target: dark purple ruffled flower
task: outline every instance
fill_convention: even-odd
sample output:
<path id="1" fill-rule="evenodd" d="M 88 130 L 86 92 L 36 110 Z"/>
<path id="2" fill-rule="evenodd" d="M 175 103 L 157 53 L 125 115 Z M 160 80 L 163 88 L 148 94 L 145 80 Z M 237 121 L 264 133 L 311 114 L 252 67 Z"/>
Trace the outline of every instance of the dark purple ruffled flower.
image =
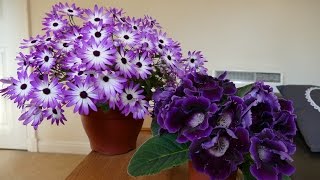
<path id="1" fill-rule="evenodd" d="M 293 161 L 291 157 L 295 150 L 295 146 L 291 143 L 284 140 L 280 138 L 270 129 L 264 129 L 262 132 L 251 138 L 251 143 L 250 150 L 251 156 L 255 163 L 251 165 L 250 170 L 253 176 L 258 179 L 265 180 L 265 179 L 272 180 L 277 180 L 279 176 L 285 175 L 290 176 L 294 173 L 295 169 L 289 162 Z"/>
<path id="2" fill-rule="evenodd" d="M 243 128 L 239 127 L 231 134 L 224 129 L 219 130 L 210 136 L 206 137 L 196 140 L 194 140 L 190 146 L 190 151 L 189 151 L 193 166 L 197 171 L 204 173 L 208 175 L 213 179 L 225 179 L 230 176 L 231 173 L 237 170 L 239 165 L 244 161 L 243 154 L 248 151 L 249 145 L 249 134 L 247 130 Z"/>
<path id="3" fill-rule="evenodd" d="M 165 129 L 167 129 L 170 133 L 174 133 L 179 132 L 179 136 L 177 140 L 180 142 L 187 141 L 191 141 L 199 138 L 208 136 L 211 132 L 213 128 L 208 125 L 208 120 L 217 110 L 217 104 L 211 103 L 209 99 L 202 97 L 188 97 L 186 98 L 176 98 L 170 106 L 166 114 L 164 122 Z"/>
<path id="4" fill-rule="evenodd" d="M 242 127 L 246 128 L 250 126 L 252 122 L 251 116 L 249 113 L 249 115 L 245 112 L 247 108 L 242 98 L 235 96 L 231 96 L 233 97 L 229 97 L 228 101 L 220 107 L 220 110 L 216 113 L 213 116 L 210 120 L 211 125 L 214 127 L 218 128 L 222 128 L 233 129 L 237 127 Z"/>
<path id="5" fill-rule="evenodd" d="M 277 96 L 273 93 L 273 88 L 268 85 L 266 85 L 262 82 L 256 82 L 253 87 L 251 91 L 243 98 L 246 100 L 252 98 L 256 99 L 255 100 L 255 103 L 264 103 L 268 104 L 272 109 L 270 110 L 275 111 L 280 109 L 280 104 L 279 104 Z"/>

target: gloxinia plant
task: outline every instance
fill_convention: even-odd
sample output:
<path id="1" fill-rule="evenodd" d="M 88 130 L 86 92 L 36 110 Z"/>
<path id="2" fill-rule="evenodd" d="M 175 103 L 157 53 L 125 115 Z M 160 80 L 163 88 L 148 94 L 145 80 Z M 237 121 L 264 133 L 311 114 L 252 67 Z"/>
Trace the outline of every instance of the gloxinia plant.
<path id="1" fill-rule="evenodd" d="M 136 119 L 142 119 L 148 112 L 149 105 L 154 89 L 162 87 L 166 84 L 175 84 L 177 77 L 182 77 L 185 73 L 193 71 L 205 72 L 203 65 L 205 61 L 200 52 L 189 52 L 187 59 L 182 57 L 180 44 L 167 36 L 155 19 L 148 16 L 141 18 L 125 16 L 123 10 L 114 8 L 105 8 L 95 5 L 93 9 L 82 9 L 73 5 L 59 3 L 53 7 L 43 20 L 44 36 L 38 35 L 22 41 L 21 49 L 28 50 L 19 53 L 17 57 L 17 78 L 1 79 L 5 86 L 0 91 L 3 95 L 14 101 L 23 112 L 19 119 L 24 124 L 31 124 L 36 129 L 45 118 L 58 125 L 66 120 L 63 108 L 73 106 L 75 112 L 86 116 L 91 111 L 96 111 L 100 108 L 107 109 L 117 109 L 127 116 L 131 114 Z M 74 18 L 77 18 L 78 25 L 76 25 Z"/>
<path id="2" fill-rule="evenodd" d="M 237 89 L 231 81 L 225 78 L 226 72 L 217 78 L 199 73 L 191 73 L 183 79 L 178 87 L 167 87 L 158 89 L 153 96 L 155 102 L 152 129 L 154 136 L 140 147 L 131 160 L 128 171 L 131 175 L 136 176 L 153 174 L 165 169 L 191 161 L 193 167 L 198 171 L 206 174 L 212 179 L 226 179 L 239 169 L 243 172 L 245 179 L 253 179 L 268 180 L 288 178 L 294 173 L 295 169 L 290 163 L 296 149 L 293 139 L 296 133 L 295 115 L 291 101 L 279 98 L 274 94 L 271 87 L 259 82 Z"/>

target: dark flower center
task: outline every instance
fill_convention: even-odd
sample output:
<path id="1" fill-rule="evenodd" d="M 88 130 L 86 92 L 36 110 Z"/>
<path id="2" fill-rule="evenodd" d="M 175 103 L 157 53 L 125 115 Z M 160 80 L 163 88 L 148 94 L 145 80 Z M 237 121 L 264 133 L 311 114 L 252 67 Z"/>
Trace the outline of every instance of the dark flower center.
<path id="1" fill-rule="evenodd" d="M 103 79 L 104 82 L 108 82 L 109 81 L 109 77 L 108 76 L 104 76 Z"/>
<path id="2" fill-rule="evenodd" d="M 82 39 L 82 36 L 78 36 L 77 39 L 80 39 L 78 40 Z"/>
<path id="3" fill-rule="evenodd" d="M 80 93 L 80 97 L 83 99 L 87 98 L 88 96 L 87 92 L 83 91 L 81 92 Z"/>
<path id="4" fill-rule="evenodd" d="M 83 71 L 79 71 L 78 74 L 78 75 L 82 75 L 84 72 Z"/>
<path id="5" fill-rule="evenodd" d="M 99 32 L 95 32 L 95 37 L 99 38 L 100 36 L 101 38 L 101 33 Z"/>
<path id="6" fill-rule="evenodd" d="M 128 95 L 126 96 L 128 100 L 132 100 L 133 98 L 134 97 L 130 94 L 126 94 Z"/>
<path id="7" fill-rule="evenodd" d="M 127 62 L 126 58 L 121 58 L 121 62 L 124 64 L 128 63 Z"/>
<path id="8" fill-rule="evenodd" d="M 133 29 L 137 30 L 138 29 L 137 26 L 133 26 Z"/>
<path id="9" fill-rule="evenodd" d="M 159 41 L 160 43 L 164 43 L 164 42 L 161 38 Z"/>
<path id="10" fill-rule="evenodd" d="M 46 39 L 46 41 L 50 41 L 52 39 L 50 37 Z"/>
<path id="11" fill-rule="evenodd" d="M 27 88 L 27 84 L 22 84 L 20 87 L 21 90 L 25 90 Z"/>
<path id="12" fill-rule="evenodd" d="M 97 22 L 101 20 L 100 18 L 96 18 L 93 20 Z"/>
<path id="13" fill-rule="evenodd" d="M 195 62 L 195 59 L 191 58 L 193 59 L 190 59 L 190 62 L 193 63 Z"/>
<path id="14" fill-rule="evenodd" d="M 43 75 L 39 75 L 39 79 L 41 80 L 45 79 L 43 77 Z"/>
<path id="15" fill-rule="evenodd" d="M 72 13 L 74 11 L 72 9 L 68 9 L 68 12 Z"/>
<path id="16" fill-rule="evenodd" d="M 36 40 L 32 40 L 31 43 L 36 43 L 38 41 Z"/>
<path id="17" fill-rule="evenodd" d="M 49 61 L 49 57 L 47 56 L 45 56 L 44 59 L 45 62 L 48 62 Z"/>
<path id="18" fill-rule="evenodd" d="M 58 114 L 56 109 L 53 109 L 52 112 L 54 114 Z"/>
<path id="19" fill-rule="evenodd" d="M 163 49 L 163 45 L 161 44 L 160 44 L 157 46 L 161 49 Z"/>
<path id="20" fill-rule="evenodd" d="M 167 55 L 167 59 L 170 60 L 173 58 L 169 55 Z"/>
<path id="21" fill-rule="evenodd" d="M 49 95 L 51 92 L 49 88 L 45 88 L 44 90 L 43 88 L 43 93 L 47 95 Z"/>
<path id="22" fill-rule="evenodd" d="M 124 39 L 128 40 L 129 38 L 129 36 L 127 35 L 122 36 L 124 37 Z"/>
<path id="23" fill-rule="evenodd" d="M 69 46 L 68 43 L 63 43 L 63 44 L 64 47 L 68 47 Z"/>
<path id="24" fill-rule="evenodd" d="M 55 27 L 59 26 L 58 25 L 57 21 L 56 23 L 55 21 L 52 25 Z"/>
<path id="25" fill-rule="evenodd" d="M 137 62 L 136 64 L 140 69 L 142 67 L 142 63 L 141 62 Z"/>
<path id="26" fill-rule="evenodd" d="M 93 55 L 97 57 L 100 56 L 100 51 L 95 50 L 94 52 L 93 50 Z"/>

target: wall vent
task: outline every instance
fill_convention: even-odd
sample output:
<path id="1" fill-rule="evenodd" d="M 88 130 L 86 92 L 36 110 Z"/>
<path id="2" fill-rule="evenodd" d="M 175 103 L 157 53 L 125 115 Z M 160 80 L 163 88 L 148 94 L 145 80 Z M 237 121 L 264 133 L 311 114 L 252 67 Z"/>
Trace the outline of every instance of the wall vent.
<path id="1" fill-rule="evenodd" d="M 278 92 L 276 86 L 284 84 L 283 83 L 283 78 L 282 73 L 266 72 L 260 72 L 242 71 L 228 71 L 227 78 L 234 82 L 237 87 L 239 87 L 252 83 L 256 81 L 264 81 L 264 82 L 272 87 L 273 87 L 274 91 L 277 92 Z M 217 70 L 213 72 L 214 77 L 215 76 L 218 76 L 225 72 Z"/>

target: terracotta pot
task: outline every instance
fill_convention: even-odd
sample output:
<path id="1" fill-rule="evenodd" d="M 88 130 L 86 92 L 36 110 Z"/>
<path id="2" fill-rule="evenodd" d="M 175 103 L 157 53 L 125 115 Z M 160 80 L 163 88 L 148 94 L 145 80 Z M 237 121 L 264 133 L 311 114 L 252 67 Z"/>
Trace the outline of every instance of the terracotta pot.
<path id="1" fill-rule="evenodd" d="M 136 148 L 136 143 L 138 135 L 142 127 L 143 120 L 136 120 L 131 116 L 125 116 L 118 111 L 110 110 L 106 112 L 99 110 L 96 112 L 92 111 L 87 115 L 82 115 L 81 118 L 83 126 L 87 135 L 89 139 L 92 150 L 96 151 L 103 154 L 110 155 L 124 154 Z"/>
<path id="2" fill-rule="evenodd" d="M 203 173 L 198 172 L 197 170 L 193 168 L 192 163 L 190 160 L 188 164 L 189 168 L 189 180 L 210 180 L 210 177 L 207 175 Z M 231 174 L 232 175 L 228 177 L 227 180 L 243 180 L 243 176 L 242 172 L 238 169 L 237 171 Z M 222 166 L 221 168 L 223 168 Z"/>

